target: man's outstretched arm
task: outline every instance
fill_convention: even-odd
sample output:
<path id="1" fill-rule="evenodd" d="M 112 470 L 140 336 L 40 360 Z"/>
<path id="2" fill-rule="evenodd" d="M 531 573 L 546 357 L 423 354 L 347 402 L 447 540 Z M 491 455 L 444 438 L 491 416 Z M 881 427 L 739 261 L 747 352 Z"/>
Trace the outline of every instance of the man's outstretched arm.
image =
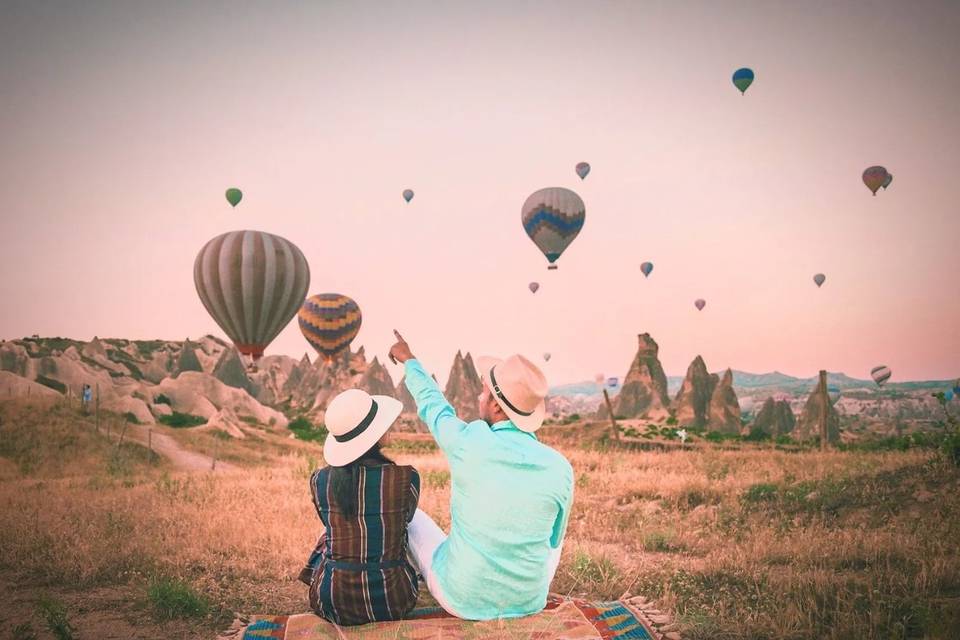
<path id="1" fill-rule="evenodd" d="M 442 450 L 449 455 L 457 448 L 461 436 L 467 428 L 467 423 L 457 417 L 454 409 L 446 399 L 435 381 L 426 371 L 413 355 L 404 339 L 394 330 L 398 342 L 391 348 L 389 355 L 392 362 L 404 364 L 406 385 L 418 407 L 418 415 L 427 426 Z"/>

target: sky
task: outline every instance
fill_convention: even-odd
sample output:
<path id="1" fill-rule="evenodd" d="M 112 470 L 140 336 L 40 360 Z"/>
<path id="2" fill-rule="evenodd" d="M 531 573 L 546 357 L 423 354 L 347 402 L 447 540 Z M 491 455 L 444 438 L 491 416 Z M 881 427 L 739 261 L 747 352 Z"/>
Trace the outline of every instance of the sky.
<path id="1" fill-rule="evenodd" d="M 865 379 L 876 364 L 892 367 L 893 381 L 960 377 L 960 209 L 956 187 L 960 136 L 960 4 L 955 2 L 581 2 L 3 2 L 0 21 L 0 337 L 46 336 L 184 339 L 223 333 L 203 308 L 193 284 L 193 258 L 208 239 L 230 230 L 255 229 L 283 236 L 301 248 L 311 267 L 310 293 L 338 292 L 358 301 L 364 322 L 354 345 L 383 361 L 398 328 L 418 358 L 444 381 L 456 350 L 504 356 L 518 351 L 539 362 L 552 385 L 626 373 L 637 348 L 637 333 L 650 332 L 668 375 L 681 375 L 699 353 L 713 372 L 724 368 L 812 376 L 821 368 Z M 586 203 L 586 223 L 553 272 L 520 225 L 520 207 L 531 192 L 550 185 L 574 189 Z M 294 319 L 265 352 L 299 357 L 309 349 Z M 860 180 L 864 168 L 880 164 L 896 178 L 874 197 Z M 732 72 L 747 65 L 757 77 L 744 96 L 732 85 Z M 227 187 L 242 188 L 245 199 L 233 210 L 223 197 Z M 593 166 L 583 182 L 573 170 L 580 160 Z M 639 270 L 646 259 L 656 266 L 648 279 Z M 400 195 L 408 186 L 417 193 L 410 205 Z M 819 271 L 828 279 L 819 290 L 811 279 Z M 403 371 L 387 364 L 396 382 Z"/>

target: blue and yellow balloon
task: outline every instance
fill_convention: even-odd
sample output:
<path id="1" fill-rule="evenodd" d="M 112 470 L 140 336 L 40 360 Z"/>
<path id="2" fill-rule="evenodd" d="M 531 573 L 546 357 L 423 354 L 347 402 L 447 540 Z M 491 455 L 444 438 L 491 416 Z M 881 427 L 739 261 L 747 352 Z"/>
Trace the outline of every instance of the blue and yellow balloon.
<path id="1" fill-rule="evenodd" d="M 298 320 L 302 334 L 311 346 L 330 363 L 335 356 L 347 349 L 358 333 L 362 322 L 362 314 L 356 302 L 347 296 L 334 293 L 313 295 L 304 301 L 298 313 Z"/>
<path id="2" fill-rule="evenodd" d="M 753 70 L 749 68 L 740 68 L 733 73 L 732 80 L 733 84 L 740 90 L 743 95 L 747 89 L 752 83 L 755 77 Z"/>

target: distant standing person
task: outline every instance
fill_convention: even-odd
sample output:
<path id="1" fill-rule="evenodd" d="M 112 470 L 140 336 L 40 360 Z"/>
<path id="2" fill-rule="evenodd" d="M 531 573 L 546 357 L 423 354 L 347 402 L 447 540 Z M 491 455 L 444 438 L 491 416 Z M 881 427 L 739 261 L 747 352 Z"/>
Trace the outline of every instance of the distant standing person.
<path id="1" fill-rule="evenodd" d="M 480 419 L 469 422 L 460 419 L 431 376 L 415 358 L 403 338 L 395 331 L 397 342 L 388 353 L 392 361 L 404 364 L 406 384 L 418 407 L 419 417 L 424 421 L 449 462 L 451 478 L 451 524 L 449 536 L 424 512 L 417 509 L 408 528 L 410 552 L 432 595 L 445 610 L 460 618 L 475 620 L 518 617 L 538 613 L 546 604 L 549 587 L 560 560 L 561 550 L 573 500 L 574 478 L 572 467 L 562 454 L 538 441 L 535 433 L 543 423 L 548 385 L 544 375 L 529 359 L 516 354 L 505 359 L 479 358 L 477 362 L 483 388 L 478 400 Z"/>
<path id="2" fill-rule="evenodd" d="M 92 390 L 89 384 L 84 384 L 82 389 L 81 398 L 83 412 L 86 413 L 89 411 L 89 406 L 92 400 Z"/>

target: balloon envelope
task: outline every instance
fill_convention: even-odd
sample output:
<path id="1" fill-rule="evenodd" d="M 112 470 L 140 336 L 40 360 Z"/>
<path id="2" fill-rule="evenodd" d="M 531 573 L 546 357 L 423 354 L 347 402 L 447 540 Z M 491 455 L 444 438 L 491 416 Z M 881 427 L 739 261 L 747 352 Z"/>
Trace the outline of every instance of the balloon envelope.
<path id="1" fill-rule="evenodd" d="M 641 271 L 647 278 L 653 270 L 654 266 L 651 262 L 645 262 L 641 264 Z"/>
<path id="2" fill-rule="evenodd" d="M 871 375 L 876 384 L 882 387 L 891 376 L 892 372 L 889 367 L 883 365 L 872 368 Z"/>
<path id="3" fill-rule="evenodd" d="M 313 348 L 328 360 L 349 347 L 359 331 L 362 321 L 362 315 L 359 307 L 354 300 L 344 295 L 333 293 L 313 295 L 304 301 L 298 313 L 298 320 L 302 334 Z"/>
<path id="4" fill-rule="evenodd" d="M 522 206 L 521 219 L 524 230 L 545 256 L 550 264 L 548 268 L 555 269 L 555 262 L 580 232 L 585 220 L 585 206 L 581 198 L 574 192 L 565 188 L 553 187 L 538 190 L 529 196 Z"/>
<path id="5" fill-rule="evenodd" d="M 240 189 L 234 188 L 230 188 L 226 190 L 225 195 L 228 202 L 234 207 L 241 201 L 242 197 L 242 193 Z"/>
<path id="6" fill-rule="evenodd" d="M 585 162 L 581 162 L 576 165 L 575 170 L 578 176 L 583 180 L 589 173 L 591 168 L 589 164 Z"/>
<path id="7" fill-rule="evenodd" d="M 747 89 L 752 83 L 754 79 L 754 72 L 749 68 L 740 68 L 733 73 L 732 80 L 735 86 L 744 94 Z"/>
<path id="8" fill-rule="evenodd" d="M 265 232 L 245 230 L 226 233 L 209 240 L 196 256 L 194 267 L 194 280 L 197 293 L 208 312 L 236 346 L 239 352 L 257 359 L 262 355 L 265 348 L 280 332 L 293 317 L 305 297 L 310 278 L 309 267 L 301 251 L 286 239 Z"/>
<path id="9" fill-rule="evenodd" d="M 825 281 L 825 275 L 821 273 L 819 273 L 815 275 L 813 279 L 817 286 L 820 288 Z"/>
<path id="10" fill-rule="evenodd" d="M 410 202 L 414 196 L 414 192 L 413 191 L 409 189 L 405 189 L 402 194 L 402 195 L 406 202 Z"/>
<path id="11" fill-rule="evenodd" d="M 528 286 L 530 290 L 532 293 L 536 293 L 540 286 L 539 283 L 535 282 L 531 282 Z"/>
<path id="12" fill-rule="evenodd" d="M 609 377 L 607 381 L 607 385 L 610 387 L 616 387 L 618 384 L 618 378 L 616 377 Z"/>
<path id="13" fill-rule="evenodd" d="M 705 306 L 706 302 L 702 299 L 699 299 L 695 301 L 695 305 L 698 310 L 702 310 Z"/>
<path id="14" fill-rule="evenodd" d="M 549 353 L 545 353 L 544 352 L 543 357 L 545 361 L 549 361 L 551 358 L 551 354 Z"/>
<path id="15" fill-rule="evenodd" d="M 893 175 L 888 173 L 882 185 L 883 189 L 886 190 L 888 186 L 892 183 L 893 177 Z"/>
<path id="16" fill-rule="evenodd" d="M 881 166 L 873 166 L 868 168 L 863 172 L 862 179 L 864 183 L 872 192 L 875 197 L 877 191 L 883 184 L 886 181 L 888 174 L 887 170 Z"/>
<path id="17" fill-rule="evenodd" d="M 957 379 L 954 384 L 953 390 L 955 394 L 960 395 L 960 379 Z"/>

